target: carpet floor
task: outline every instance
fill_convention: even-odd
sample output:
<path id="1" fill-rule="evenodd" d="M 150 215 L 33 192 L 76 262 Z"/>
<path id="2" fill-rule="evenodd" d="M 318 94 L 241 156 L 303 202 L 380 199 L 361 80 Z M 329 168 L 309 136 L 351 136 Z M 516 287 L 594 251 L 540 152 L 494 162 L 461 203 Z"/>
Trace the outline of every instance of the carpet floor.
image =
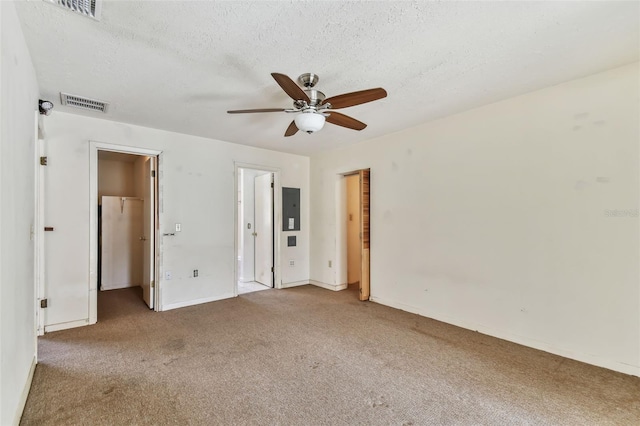
<path id="1" fill-rule="evenodd" d="M 39 360 L 21 423 L 27 425 L 85 424 L 90 425 L 179 424 L 240 425 L 640 425 L 640 379 L 577 362 L 374 303 L 359 302 L 354 291 L 333 292 L 309 285 L 285 290 L 266 290 L 216 302 L 159 313 L 148 311 L 136 289 L 102 292 L 99 299 L 99 322 L 95 325 L 47 334 L 39 340 Z"/>

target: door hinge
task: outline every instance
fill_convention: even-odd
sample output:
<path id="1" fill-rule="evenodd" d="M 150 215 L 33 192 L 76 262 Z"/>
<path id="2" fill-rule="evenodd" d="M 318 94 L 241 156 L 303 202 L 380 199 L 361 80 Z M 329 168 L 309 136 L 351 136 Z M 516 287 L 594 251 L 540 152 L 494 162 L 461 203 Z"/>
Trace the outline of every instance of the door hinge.
<path id="1" fill-rule="evenodd" d="M 48 157 L 46 156 L 41 156 L 40 159 L 40 165 L 46 166 L 47 165 Z"/>
<path id="2" fill-rule="evenodd" d="M 156 281 L 152 280 L 150 286 L 152 289 L 155 288 L 155 282 Z"/>
<path id="3" fill-rule="evenodd" d="M 271 182 L 271 188 L 274 188 L 274 184 L 275 183 Z"/>
<path id="4" fill-rule="evenodd" d="M 48 306 L 48 299 L 41 299 L 40 302 L 40 308 L 47 308 Z"/>
<path id="5" fill-rule="evenodd" d="M 153 170 L 151 172 L 151 177 L 154 178 L 156 177 L 156 172 L 157 171 Z"/>
<path id="6" fill-rule="evenodd" d="M 274 272 L 274 267 L 271 267 L 271 272 Z"/>

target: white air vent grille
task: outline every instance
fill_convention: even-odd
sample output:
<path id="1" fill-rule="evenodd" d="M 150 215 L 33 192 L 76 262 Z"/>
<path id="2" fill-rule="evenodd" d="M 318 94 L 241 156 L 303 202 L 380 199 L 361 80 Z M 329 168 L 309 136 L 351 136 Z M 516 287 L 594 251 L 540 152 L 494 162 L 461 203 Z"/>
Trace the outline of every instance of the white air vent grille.
<path id="1" fill-rule="evenodd" d="M 61 100 L 61 104 L 88 110 L 106 113 L 108 109 L 108 103 L 101 101 L 82 97 L 60 92 Z"/>
<path id="2" fill-rule="evenodd" d="M 73 12 L 98 20 L 100 20 L 101 8 L 102 4 L 102 0 L 44 0 L 44 1 L 55 4 Z"/>

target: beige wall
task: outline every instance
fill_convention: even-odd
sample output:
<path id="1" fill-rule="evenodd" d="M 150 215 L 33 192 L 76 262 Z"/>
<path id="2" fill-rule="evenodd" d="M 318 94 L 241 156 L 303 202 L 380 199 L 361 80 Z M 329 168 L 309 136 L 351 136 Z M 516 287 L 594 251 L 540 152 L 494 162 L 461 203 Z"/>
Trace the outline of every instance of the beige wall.
<path id="1" fill-rule="evenodd" d="M 98 159 L 98 202 L 101 203 L 101 196 L 119 196 L 134 197 L 138 196 L 135 176 L 134 171 L 134 163 L 114 160 L 108 160 Z"/>
<path id="2" fill-rule="evenodd" d="M 639 69 L 636 63 L 482 107 L 341 149 L 311 157 L 312 224 L 311 279 L 334 285 L 339 277 L 327 263 L 338 255 L 336 183 L 344 172 L 371 168 L 371 296 L 374 301 L 554 353 L 634 375 L 640 375 L 640 312 L 639 135 Z"/>
<path id="3" fill-rule="evenodd" d="M 360 218 L 360 188 L 359 175 L 350 175 L 345 178 L 347 189 L 347 275 L 349 284 L 360 282 L 361 268 Z"/>
<path id="4" fill-rule="evenodd" d="M 132 177 L 133 175 L 134 196 L 139 198 L 143 198 L 147 202 L 146 198 L 147 194 L 145 192 L 145 165 L 147 161 L 151 161 L 149 157 L 140 155 L 133 164 L 133 170 Z"/>

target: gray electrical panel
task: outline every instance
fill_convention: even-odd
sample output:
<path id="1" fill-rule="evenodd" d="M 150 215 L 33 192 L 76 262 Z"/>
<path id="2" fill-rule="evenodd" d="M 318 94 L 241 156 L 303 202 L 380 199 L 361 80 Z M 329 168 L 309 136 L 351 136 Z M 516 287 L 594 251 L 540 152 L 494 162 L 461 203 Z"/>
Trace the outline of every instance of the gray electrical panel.
<path id="1" fill-rule="evenodd" d="M 290 188 L 282 187 L 283 210 L 282 208 L 283 218 L 282 231 L 300 231 L 300 188 Z"/>

